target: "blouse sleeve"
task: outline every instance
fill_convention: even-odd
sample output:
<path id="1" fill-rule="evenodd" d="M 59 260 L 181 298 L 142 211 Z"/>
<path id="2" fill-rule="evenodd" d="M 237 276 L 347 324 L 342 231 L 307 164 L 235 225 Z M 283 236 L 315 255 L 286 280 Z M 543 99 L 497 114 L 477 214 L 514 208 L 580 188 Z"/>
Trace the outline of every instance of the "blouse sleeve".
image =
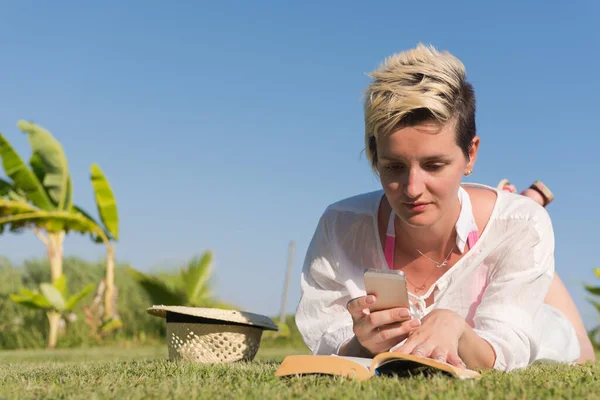
<path id="1" fill-rule="evenodd" d="M 536 207 L 535 215 L 517 232 L 511 232 L 511 239 L 507 240 L 505 253 L 498 258 L 495 266 L 491 265 L 491 271 L 488 284 L 474 317 L 474 329 L 479 336 L 489 342 L 496 354 L 494 369 L 507 371 L 528 366 L 534 359 L 539 349 L 543 325 L 542 306 L 554 273 L 554 233 L 550 219 L 545 209 Z"/>
<path id="2" fill-rule="evenodd" d="M 305 259 L 301 276 L 301 298 L 296 313 L 296 323 L 305 343 L 313 354 L 336 354 L 341 344 L 353 336 L 353 323 L 350 315 L 346 307 L 351 297 L 344 280 L 340 275 L 339 266 L 335 258 L 328 230 L 328 216 L 326 211 L 321 218 L 309 246 Z"/>

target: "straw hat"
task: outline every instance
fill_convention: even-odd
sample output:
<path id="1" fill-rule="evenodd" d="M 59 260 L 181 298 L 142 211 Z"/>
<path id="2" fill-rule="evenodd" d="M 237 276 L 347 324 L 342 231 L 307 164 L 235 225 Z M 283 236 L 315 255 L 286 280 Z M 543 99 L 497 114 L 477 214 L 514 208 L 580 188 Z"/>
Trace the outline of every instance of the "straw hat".
<path id="1" fill-rule="evenodd" d="M 156 305 L 146 310 L 149 314 L 167 319 L 167 336 L 169 355 L 169 359 L 174 360 L 181 359 L 201 363 L 228 363 L 243 360 L 252 360 L 258 350 L 263 330 L 278 330 L 277 326 L 270 318 L 263 315 L 240 311 L 209 308 Z"/>

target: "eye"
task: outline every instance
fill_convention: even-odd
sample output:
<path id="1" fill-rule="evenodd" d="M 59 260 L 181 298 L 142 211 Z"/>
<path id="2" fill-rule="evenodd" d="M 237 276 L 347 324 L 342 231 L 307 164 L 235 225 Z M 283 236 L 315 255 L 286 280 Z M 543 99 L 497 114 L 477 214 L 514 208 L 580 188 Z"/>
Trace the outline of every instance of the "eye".
<path id="1" fill-rule="evenodd" d="M 441 170 L 445 165 L 444 163 L 429 163 L 431 164 L 426 164 L 424 168 L 425 169 L 429 171 L 433 171 L 433 172 Z"/>
<path id="2" fill-rule="evenodd" d="M 402 165 L 394 164 L 390 164 L 385 166 L 386 169 L 392 171 L 398 171 L 403 169 L 403 167 Z"/>

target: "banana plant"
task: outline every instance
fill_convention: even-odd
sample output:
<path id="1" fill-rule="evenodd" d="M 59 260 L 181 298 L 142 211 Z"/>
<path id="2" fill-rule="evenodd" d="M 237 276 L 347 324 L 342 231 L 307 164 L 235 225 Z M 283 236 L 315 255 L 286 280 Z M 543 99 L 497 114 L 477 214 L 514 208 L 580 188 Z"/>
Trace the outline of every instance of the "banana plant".
<path id="1" fill-rule="evenodd" d="M 107 262 L 105 282 L 106 286 L 104 294 L 104 322 L 114 319 L 116 310 L 113 307 L 115 297 L 114 280 L 114 246 L 112 242 L 117 241 L 119 236 L 119 222 L 117 206 L 114 194 L 109 182 L 100 168 L 97 164 L 92 164 L 90 168 L 90 177 L 97 209 L 102 225 L 97 222 L 83 210 L 77 208 L 77 211 L 92 221 L 97 225 L 102 227 L 108 240 L 104 243 L 106 247 L 107 257 Z M 99 237 L 97 241 L 103 242 L 103 239 Z"/>
<path id="2" fill-rule="evenodd" d="M 58 326 L 61 318 L 68 312 L 73 310 L 77 305 L 83 299 L 94 290 L 95 285 L 91 283 L 78 292 L 69 296 L 68 293 L 66 277 L 62 275 L 52 283 L 41 283 L 39 291 L 21 288 L 19 294 L 8 294 L 13 302 L 32 308 L 45 311 L 50 326 Z M 49 336 L 48 347 L 52 348 L 56 347 L 58 337 L 57 332 L 51 330 Z"/>
<path id="3" fill-rule="evenodd" d="M 45 245 L 50 263 L 51 280 L 53 284 L 62 276 L 63 246 L 65 235 L 71 231 L 90 235 L 95 242 L 105 243 L 107 251 L 107 286 L 114 287 L 114 249 L 110 241 L 118 239 L 118 222 L 114 197 L 106 179 L 97 165 L 91 165 L 92 181 L 97 205 L 103 225 L 99 224 L 87 213 L 72 203 L 72 184 L 66 157 L 60 143 L 45 129 L 31 122 L 19 121 L 17 125 L 22 132 L 27 134 L 32 151 L 28 166 L 0 132 L 0 156 L 5 173 L 10 180 L 0 180 L 0 235 L 7 227 L 10 232 L 19 233 L 27 229 L 32 231 Z M 51 319 L 50 336 L 55 336 L 58 331 L 58 325 Z M 112 315 L 112 310 L 109 305 L 106 315 Z"/>
<path id="4" fill-rule="evenodd" d="M 212 263 L 213 255 L 212 251 L 207 251 L 200 257 L 195 257 L 187 263 L 186 268 L 182 268 L 178 274 L 168 277 L 160 277 L 148 275 L 129 267 L 129 272 L 148 295 L 153 305 L 174 305 L 198 307 L 234 308 L 232 306 L 214 299 L 209 281 L 212 274 Z"/>

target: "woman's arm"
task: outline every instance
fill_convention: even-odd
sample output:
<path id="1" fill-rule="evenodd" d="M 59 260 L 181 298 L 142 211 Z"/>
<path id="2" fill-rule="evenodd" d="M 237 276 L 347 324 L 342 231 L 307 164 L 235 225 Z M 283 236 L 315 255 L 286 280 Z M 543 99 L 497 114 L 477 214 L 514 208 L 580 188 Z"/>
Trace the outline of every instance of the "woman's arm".
<path id="1" fill-rule="evenodd" d="M 306 253 L 301 278 L 301 297 L 295 315 L 296 323 L 305 343 L 313 354 L 335 354 L 342 343 L 353 336 L 352 320 L 346 309 L 347 303 L 352 299 L 340 275 L 339 266 L 334 256 L 330 239 L 329 228 L 329 213 L 327 209 L 320 219 Z"/>
<path id="2" fill-rule="evenodd" d="M 476 370 L 481 369 L 493 369 L 496 359 L 496 355 L 494 350 L 490 343 L 483 339 L 465 322 L 463 332 L 459 340 L 458 349 L 458 353 L 461 358 L 468 368 Z"/>

